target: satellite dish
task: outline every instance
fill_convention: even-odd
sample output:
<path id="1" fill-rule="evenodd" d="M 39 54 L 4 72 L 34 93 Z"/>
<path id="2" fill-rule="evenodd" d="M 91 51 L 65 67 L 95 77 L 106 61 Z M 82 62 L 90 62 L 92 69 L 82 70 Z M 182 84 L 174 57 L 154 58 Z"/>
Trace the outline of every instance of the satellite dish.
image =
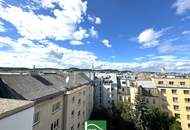
<path id="1" fill-rule="evenodd" d="M 69 76 L 67 76 L 66 78 L 66 82 L 68 85 L 69 81 Z"/>

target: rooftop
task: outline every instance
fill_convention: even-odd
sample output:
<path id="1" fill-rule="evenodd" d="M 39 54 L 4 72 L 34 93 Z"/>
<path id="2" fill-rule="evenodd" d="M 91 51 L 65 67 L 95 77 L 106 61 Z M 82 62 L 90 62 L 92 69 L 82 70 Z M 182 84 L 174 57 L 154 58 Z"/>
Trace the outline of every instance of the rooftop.
<path id="1" fill-rule="evenodd" d="M 32 101 L 20 100 L 10 99 L 0 98 L 0 119 L 4 118 L 5 117 L 9 116 L 13 114 L 23 110 L 29 108 L 33 106 L 33 102 Z"/>
<path id="2" fill-rule="evenodd" d="M 8 74 L 4 74 L 0 75 L 0 97 L 7 98 L 19 99 L 28 100 L 42 100 L 46 97 L 47 97 L 59 94 L 67 90 L 67 89 L 76 87 L 82 84 L 84 84 L 90 82 L 90 80 L 85 74 L 81 73 L 63 73 L 59 74 L 53 73 L 48 74 L 35 75 L 27 74 L 24 75 L 20 74 L 12 74 L 14 75 Z"/>

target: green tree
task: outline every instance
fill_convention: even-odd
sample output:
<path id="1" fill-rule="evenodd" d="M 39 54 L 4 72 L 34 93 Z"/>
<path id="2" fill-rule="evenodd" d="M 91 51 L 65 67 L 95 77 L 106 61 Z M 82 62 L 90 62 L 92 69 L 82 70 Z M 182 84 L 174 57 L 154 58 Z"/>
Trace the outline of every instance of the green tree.
<path id="1" fill-rule="evenodd" d="M 146 124 L 147 130 L 181 130 L 181 129 L 180 125 L 178 121 L 175 120 L 177 119 L 173 117 L 168 115 L 168 113 L 164 112 L 163 112 L 158 108 L 150 108 L 147 113 L 146 116 Z"/>
<path id="2" fill-rule="evenodd" d="M 135 98 L 134 109 L 134 117 L 136 128 L 139 130 L 146 130 L 146 114 L 148 110 L 148 109 L 145 99 L 141 94 L 142 93 L 138 93 Z"/>
<path id="3" fill-rule="evenodd" d="M 131 103 L 126 101 L 127 102 L 120 102 L 116 104 L 114 104 L 113 111 L 113 118 L 115 125 L 118 128 L 116 129 L 123 130 L 135 130 L 135 127 L 133 117 L 134 113 L 133 106 Z"/>

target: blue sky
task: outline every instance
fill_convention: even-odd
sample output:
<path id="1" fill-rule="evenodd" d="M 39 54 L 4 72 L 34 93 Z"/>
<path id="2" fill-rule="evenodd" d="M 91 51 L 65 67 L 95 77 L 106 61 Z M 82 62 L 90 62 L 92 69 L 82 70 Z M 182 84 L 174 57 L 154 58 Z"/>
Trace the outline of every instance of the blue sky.
<path id="1" fill-rule="evenodd" d="M 0 0 L 0 67 L 27 67 L 31 68 L 34 64 L 38 67 L 45 67 L 68 68 L 70 67 L 91 68 L 93 63 L 96 69 L 115 69 L 124 70 L 147 71 L 160 71 L 163 67 L 168 71 L 189 72 L 190 68 L 190 0 L 134 0 L 52 0 L 22 0 L 18 1 L 8 0 Z"/>

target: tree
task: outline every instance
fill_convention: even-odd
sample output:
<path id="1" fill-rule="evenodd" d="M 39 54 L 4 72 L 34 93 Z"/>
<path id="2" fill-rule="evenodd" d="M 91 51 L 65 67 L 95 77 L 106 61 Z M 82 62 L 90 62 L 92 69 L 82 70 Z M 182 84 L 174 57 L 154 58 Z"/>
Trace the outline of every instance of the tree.
<path id="1" fill-rule="evenodd" d="M 113 111 L 113 118 L 115 125 L 118 128 L 116 129 L 123 130 L 136 130 L 135 127 L 133 117 L 134 113 L 133 106 L 130 102 L 124 101 L 126 102 L 120 102 L 116 104 L 114 104 Z"/>
<path id="2" fill-rule="evenodd" d="M 134 111 L 134 117 L 136 128 L 139 130 L 146 130 L 146 114 L 148 110 L 147 105 L 145 101 L 145 98 L 140 94 L 142 93 L 138 93 L 135 98 L 134 109 L 135 113 Z"/>
<path id="3" fill-rule="evenodd" d="M 178 121 L 175 120 L 177 119 L 173 117 L 168 115 L 168 113 L 164 112 L 163 112 L 158 108 L 150 108 L 147 113 L 146 116 L 146 124 L 147 130 L 181 130 L 181 129 L 180 125 Z"/>

